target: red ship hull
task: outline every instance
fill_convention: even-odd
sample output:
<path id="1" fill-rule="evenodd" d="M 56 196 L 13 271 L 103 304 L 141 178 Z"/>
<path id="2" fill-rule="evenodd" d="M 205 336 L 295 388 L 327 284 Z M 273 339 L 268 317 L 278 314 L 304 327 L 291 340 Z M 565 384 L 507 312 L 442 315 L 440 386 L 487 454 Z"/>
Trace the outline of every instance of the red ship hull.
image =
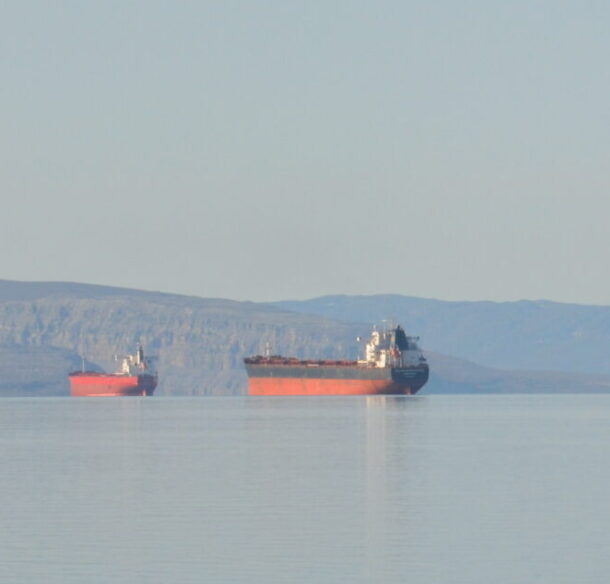
<path id="1" fill-rule="evenodd" d="M 109 374 L 89 372 L 76 372 L 69 375 L 72 396 L 85 397 L 138 396 L 152 396 L 157 384 L 157 377 L 149 374 L 131 375 Z"/>
<path id="2" fill-rule="evenodd" d="M 409 387 L 385 380 L 363 380 L 359 379 L 349 380 L 323 379 L 310 379 L 278 378 L 274 379 L 264 378 L 249 378 L 249 395 L 258 396 L 320 395 L 410 395 L 415 392 Z"/>
<path id="3" fill-rule="evenodd" d="M 401 326 L 381 331 L 374 329 L 365 348 L 365 360 L 306 360 L 278 355 L 256 355 L 244 359 L 249 385 L 249 395 L 264 396 L 384 395 L 414 395 L 427 383 L 429 375 L 429 367 L 417 343 L 418 338 L 407 336 Z"/>
<path id="4" fill-rule="evenodd" d="M 379 368 L 358 366 L 356 362 L 318 361 L 298 361 L 294 359 L 253 357 L 245 360 L 249 386 L 249 395 L 265 396 L 312 395 L 413 395 L 427 382 L 429 372 L 427 364 L 417 366 L 397 368 L 393 367 Z"/>

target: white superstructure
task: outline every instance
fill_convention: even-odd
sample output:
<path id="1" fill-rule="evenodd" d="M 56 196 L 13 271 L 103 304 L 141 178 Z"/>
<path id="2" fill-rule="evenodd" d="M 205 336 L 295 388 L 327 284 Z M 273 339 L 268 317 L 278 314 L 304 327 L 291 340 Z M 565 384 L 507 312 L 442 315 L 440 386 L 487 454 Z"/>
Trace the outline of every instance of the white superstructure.
<path id="1" fill-rule="evenodd" d="M 146 373 L 154 376 L 156 372 L 153 364 L 155 359 L 151 357 L 145 357 L 142 346 L 139 347 L 136 353 L 123 356 L 115 356 L 115 360 L 120 361 L 120 367 L 118 373 L 123 375 L 127 375 L 131 376 Z"/>
<path id="2" fill-rule="evenodd" d="M 371 338 L 365 347 L 365 359 L 359 363 L 381 368 L 388 367 L 410 367 L 420 365 L 426 361 L 421 350 L 417 343 L 420 337 L 415 337 L 407 336 L 401 327 L 399 326 L 384 331 L 380 331 L 374 328 L 371 334 Z"/>

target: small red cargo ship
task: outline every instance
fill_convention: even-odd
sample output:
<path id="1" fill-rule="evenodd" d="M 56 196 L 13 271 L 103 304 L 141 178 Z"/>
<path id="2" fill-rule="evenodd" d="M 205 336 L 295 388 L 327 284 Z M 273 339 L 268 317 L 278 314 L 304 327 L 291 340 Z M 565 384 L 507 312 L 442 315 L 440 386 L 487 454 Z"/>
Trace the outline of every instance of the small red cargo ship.
<path id="1" fill-rule="evenodd" d="M 303 360 L 275 355 L 255 356 L 244 359 L 249 382 L 249 395 L 265 396 L 282 395 L 413 395 L 428 381 L 429 367 L 417 343 L 418 337 L 407 336 L 405 332 L 400 326 L 383 331 L 373 330 L 370 340 L 366 345 L 365 359 L 355 361 Z"/>
<path id="2" fill-rule="evenodd" d="M 152 396 L 157 384 L 157 373 L 154 369 L 152 357 L 145 357 L 141 345 L 135 355 L 122 356 L 120 370 L 112 374 L 88 371 L 77 371 L 69 373 L 71 396 L 103 397 L 110 396 Z"/>

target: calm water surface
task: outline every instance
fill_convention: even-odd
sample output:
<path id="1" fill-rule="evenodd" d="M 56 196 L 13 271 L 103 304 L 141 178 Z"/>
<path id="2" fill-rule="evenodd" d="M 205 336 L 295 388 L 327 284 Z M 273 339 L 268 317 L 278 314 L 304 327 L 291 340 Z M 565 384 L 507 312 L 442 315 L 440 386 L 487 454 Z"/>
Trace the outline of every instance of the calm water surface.
<path id="1" fill-rule="evenodd" d="M 433 584 L 512 583 L 607 583 L 610 577 L 610 396 L 446 396 L 346 398 L 236 398 L 0 399 L 0 514 L 0 583 L 84 583 L 299 582 L 318 583 L 403 582 Z"/>

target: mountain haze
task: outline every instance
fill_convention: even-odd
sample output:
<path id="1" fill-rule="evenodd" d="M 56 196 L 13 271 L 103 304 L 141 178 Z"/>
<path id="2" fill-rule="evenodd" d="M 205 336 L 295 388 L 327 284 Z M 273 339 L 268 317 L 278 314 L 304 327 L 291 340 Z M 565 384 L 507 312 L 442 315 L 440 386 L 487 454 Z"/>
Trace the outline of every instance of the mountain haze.
<path id="1" fill-rule="evenodd" d="M 109 371 L 115 370 L 114 355 L 132 352 L 141 342 L 148 353 L 158 356 L 160 377 L 158 393 L 175 395 L 245 393 L 246 379 L 242 363 L 243 356 L 262 352 L 266 343 L 298 356 L 306 356 L 308 350 L 323 357 L 336 357 L 354 351 L 352 340 L 360 330 L 353 324 L 337 323 L 325 318 L 298 314 L 270 306 L 219 299 L 205 299 L 161 293 L 68 283 L 20 283 L 0 281 L 0 346 L 4 351 L 1 364 L 6 380 L 12 379 L 11 351 L 18 356 L 31 348 L 34 368 L 36 352 L 44 348 L 63 349 L 69 357 L 49 366 L 49 380 L 54 379 L 54 393 L 68 393 L 67 372 L 80 366 L 82 356 L 99 368 Z M 14 377 L 14 383 L 23 384 L 24 379 Z M 58 385 L 59 369 L 63 381 Z"/>
<path id="2" fill-rule="evenodd" d="M 610 387 L 609 364 L 597 342 L 607 344 L 610 334 L 602 327 L 609 309 L 540 302 L 506 303 L 454 303 L 397 296 L 329 297 L 300 302 L 256 303 L 204 298 L 84 284 L 0 281 L 0 395 L 68 395 L 67 372 L 79 368 L 84 357 L 87 367 L 113 371 L 116 365 L 112 356 L 132 352 L 142 342 L 147 353 L 158 356 L 160 379 L 157 395 L 218 395 L 245 394 L 246 380 L 242 357 L 262 352 L 268 342 L 276 353 L 313 358 L 357 358 L 362 348 L 354 338 L 367 335 L 372 323 L 391 317 L 406 325 L 409 331 L 419 336 L 431 364 L 431 379 L 421 393 L 472 392 L 484 393 L 523 392 L 608 391 Z M 590 368 L 587 375 L 577 373 L 587 352 L 600 355 L 600 363 L 589 357 Z"/>
<path id="3" fill-rule="evenodd" d="M 379 323 L 385 319 L 392 319 L 402 324 L 413 334 L 420 336 L 423 348 L 468 360 L 489 367 L 510 370 L 550 370 L 596 374 L 610 374 L 610 307 L 567 304 L 546 301 L 490 302 L 451 302 L 396 295 L 376 295 L 372 296 L 327 296 L 305 301 L 285 301 L 273 303 L 277 307 L 305 314 L 324 316 L 330 318 L 367 323 Z"/>

